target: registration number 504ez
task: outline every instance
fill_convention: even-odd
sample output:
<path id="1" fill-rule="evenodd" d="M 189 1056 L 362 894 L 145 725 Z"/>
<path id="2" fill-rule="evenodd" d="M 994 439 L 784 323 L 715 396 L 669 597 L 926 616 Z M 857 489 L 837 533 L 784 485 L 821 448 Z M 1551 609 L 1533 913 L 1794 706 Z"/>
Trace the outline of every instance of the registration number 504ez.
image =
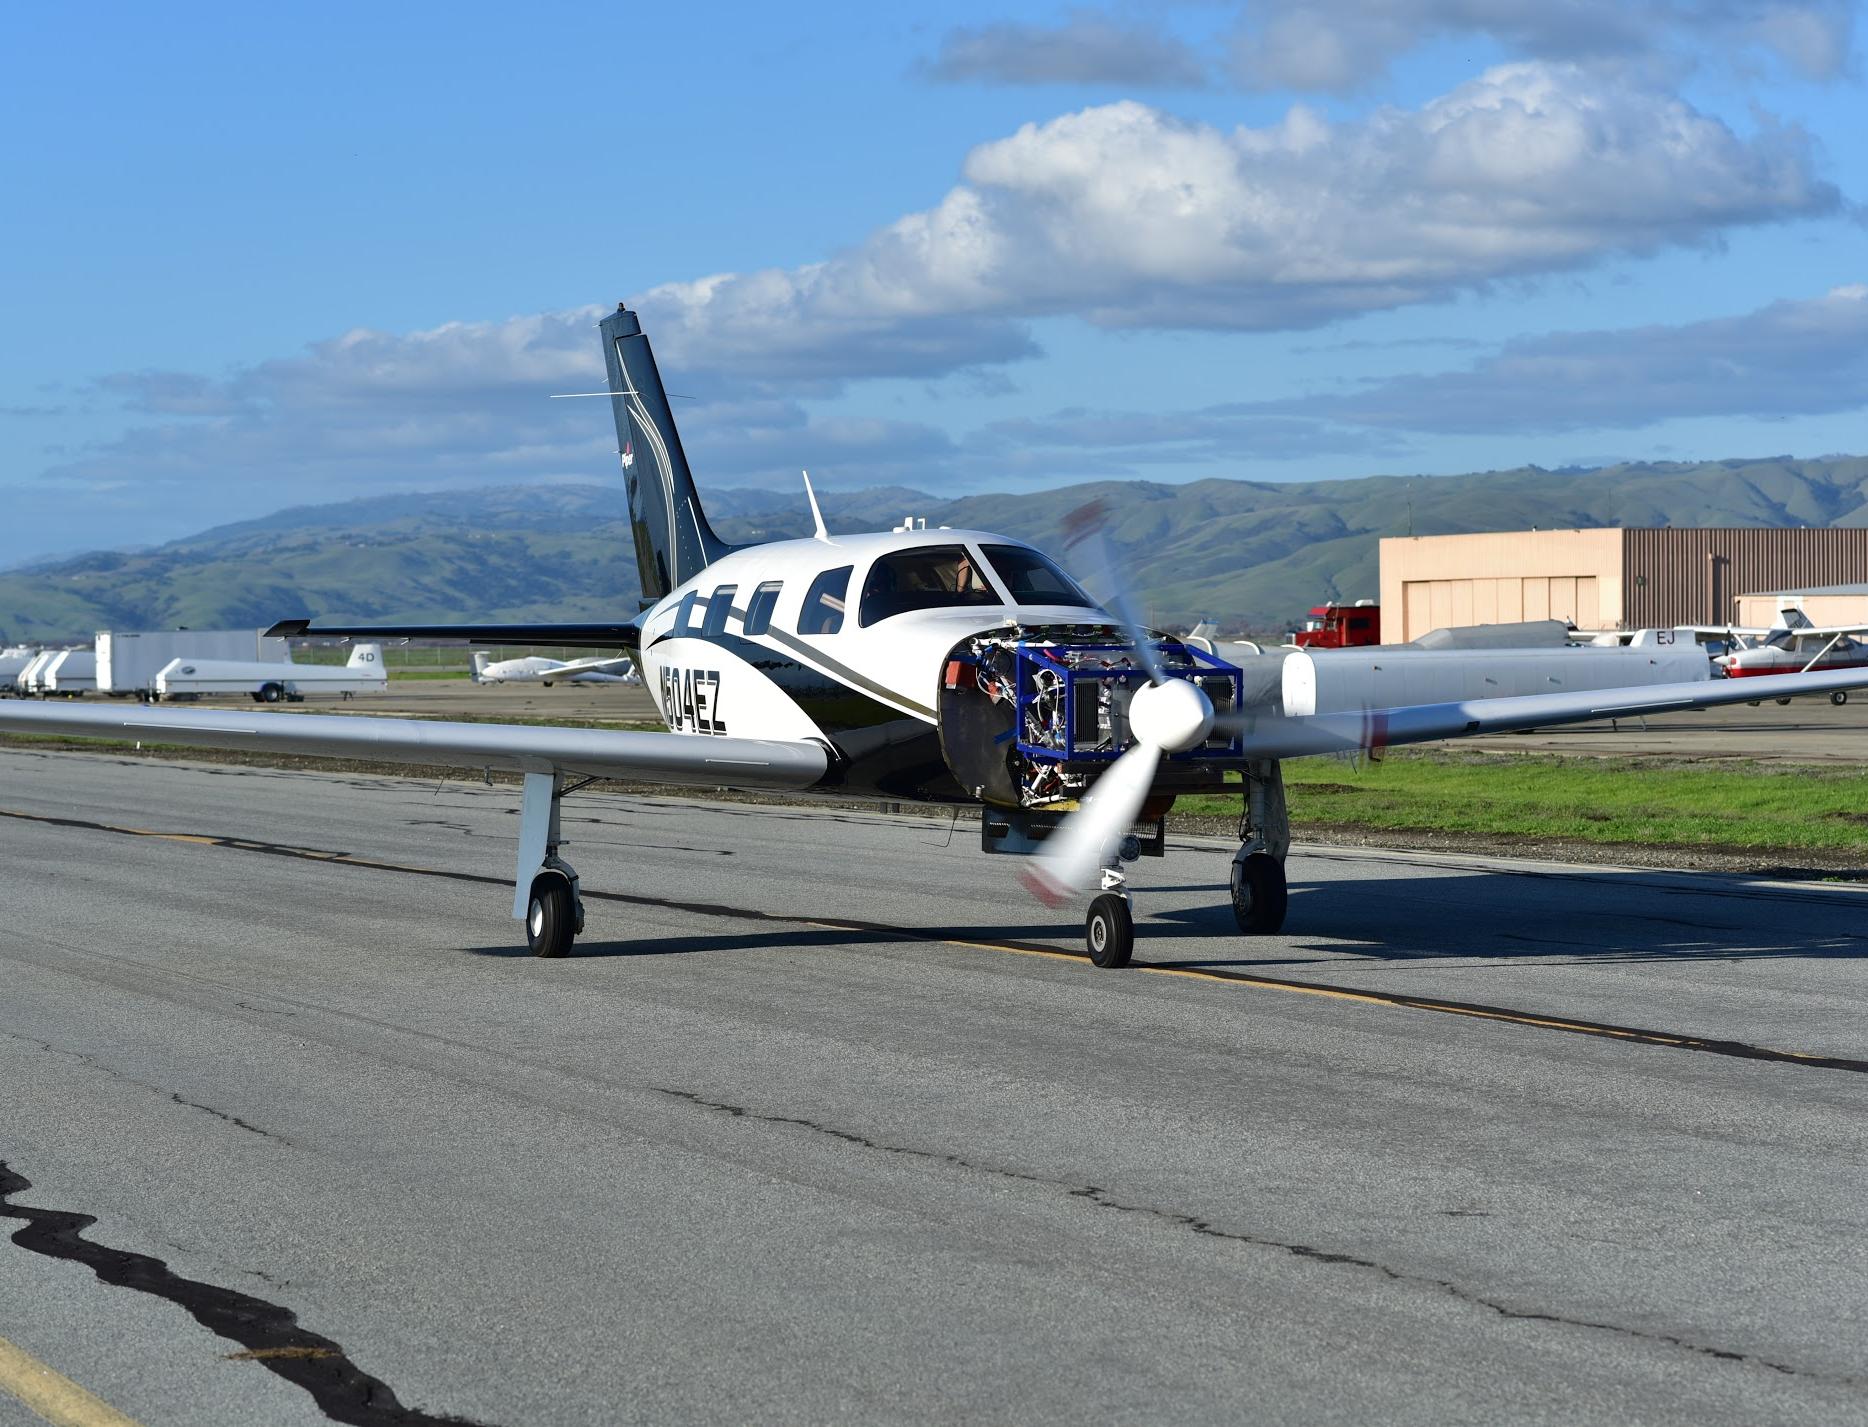
<path id="1" fill-rule="evenodd" d="M 721 678 L 718 670 L 685 669 L 663 666 L 660 672 L 661 704 L 665 721 L 672 730 L 722 735 L 728 731 L 721 712 Z"/>

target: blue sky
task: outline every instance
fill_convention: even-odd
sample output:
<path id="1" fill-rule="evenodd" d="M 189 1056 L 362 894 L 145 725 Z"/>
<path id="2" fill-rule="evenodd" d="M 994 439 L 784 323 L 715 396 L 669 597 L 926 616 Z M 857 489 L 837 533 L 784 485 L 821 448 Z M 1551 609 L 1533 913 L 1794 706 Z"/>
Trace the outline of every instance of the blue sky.
<path id="1" fill-rule="evenodd" d="M 0 356 L 0 467 L 15 536 L 0 563 L 66 550 L 158 541 L 277 508 L 381 492 L 514 482 L 615 479 L 605 406 L 545 398 L 601 384 L 594 312 L 623 297 L 643 307 L 702 483 L 788 485 L 805 465 L 829 487 L 903 483 L 934 491 L 1042 487 L 1095 478 L 1288 480 L 1650 458 L 1868 451 L 1868 151 L 1858 7 L 1825 0 L 1387 0 L 1253 5 L 664 7 L 46 7 L 14 14 L 0 64 L 0 303 L 14 332 Z"/>

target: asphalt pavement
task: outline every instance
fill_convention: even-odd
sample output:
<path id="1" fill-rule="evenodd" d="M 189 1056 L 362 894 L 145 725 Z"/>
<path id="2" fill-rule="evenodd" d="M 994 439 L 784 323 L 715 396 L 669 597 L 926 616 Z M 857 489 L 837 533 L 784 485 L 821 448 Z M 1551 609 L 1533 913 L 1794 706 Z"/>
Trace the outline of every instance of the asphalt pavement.
<path id="1" fill-rule="evenodd" d="M 1287 933 L 1248 941 L 1230 930 L 1225 843 L 1185 837 L 1137 868 L 1138 968 L 1097 972 L 1080 955 L 1080 924 L 1024 900 L 1010 860 L 983 858 L 966 823 L 586 793 L 567 808 L 567 854 L 585 880 L 590 924 L 572 959 L 533 961 L 508 915 L 517 790 L 9 749 L 0 753 L 0 1086 L 0 1337 L 138 1422 L 714 1422 L 1844 1423 L 1868 1421 L 1868 893 L 1838 887 L 1446 856 L 1298 848 Z M 34 1421 L 0 1392 L 0 1423 Z"/>

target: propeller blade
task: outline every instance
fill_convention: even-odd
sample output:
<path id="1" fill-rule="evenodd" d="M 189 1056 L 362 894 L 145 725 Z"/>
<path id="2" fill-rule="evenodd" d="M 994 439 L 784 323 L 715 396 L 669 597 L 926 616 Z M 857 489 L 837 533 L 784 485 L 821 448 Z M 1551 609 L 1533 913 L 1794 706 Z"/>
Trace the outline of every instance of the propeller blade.
<path id="1" fill-rule="evenodd" d="M 1111 847 L 1130 831 L 1150 791 L 1162 753 L 1160 746 L 1140 741 L 1098 778 L 1079 810 L 1069 816 L 1049 840 L 1045 852 L 1033 858 L 1020 875 L 1025 887 L 1048 906 L 1056 907 L 1074 894 L 1091 889 L 1109 858 Z"/>
<path id="2" fill-rule="evenodd" d="M 1064 552 L 1077 569 L 1090 571 L 1094 577 L 1090 582 L 1102 595 L 1106 609 L 1116 617 L 1153 683 L 1162 684 L 1167 677 L 1150 633 L 1137 618 L 1124 569 L 1107 534 L 1108 506 L 1097 498 L 1067 514 L 1062 522 Z"/>

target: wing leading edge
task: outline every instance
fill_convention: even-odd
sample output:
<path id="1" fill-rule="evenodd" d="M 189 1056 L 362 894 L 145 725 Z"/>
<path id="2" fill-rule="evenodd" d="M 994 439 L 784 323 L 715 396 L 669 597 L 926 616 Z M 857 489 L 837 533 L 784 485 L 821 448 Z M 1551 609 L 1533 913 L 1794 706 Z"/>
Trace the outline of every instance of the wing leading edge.
<path id="1" fill-rule="evenodd" d="M 52 734 L 229 749 L 269 751 L 387 763 L 619 778 L 692 786 L 792 790 L 808 788 L 823 780 L 830 767 L 830 754 L 820 744 L 664 733 L 408 720 L 366 716 L 56 707 L 0 701 L 0 733 Z"/>
<path id="2" fill-rule="evenodd" d="M 1868 688 L 1868 667 L 1817 674 L 1794 674 L 1497 698 L 1296 717 L 1244 714 L 1223 717 L 1221 724 L 1240 735 L 1247 758 L 1290 758 L 1560 725 Z"/>

